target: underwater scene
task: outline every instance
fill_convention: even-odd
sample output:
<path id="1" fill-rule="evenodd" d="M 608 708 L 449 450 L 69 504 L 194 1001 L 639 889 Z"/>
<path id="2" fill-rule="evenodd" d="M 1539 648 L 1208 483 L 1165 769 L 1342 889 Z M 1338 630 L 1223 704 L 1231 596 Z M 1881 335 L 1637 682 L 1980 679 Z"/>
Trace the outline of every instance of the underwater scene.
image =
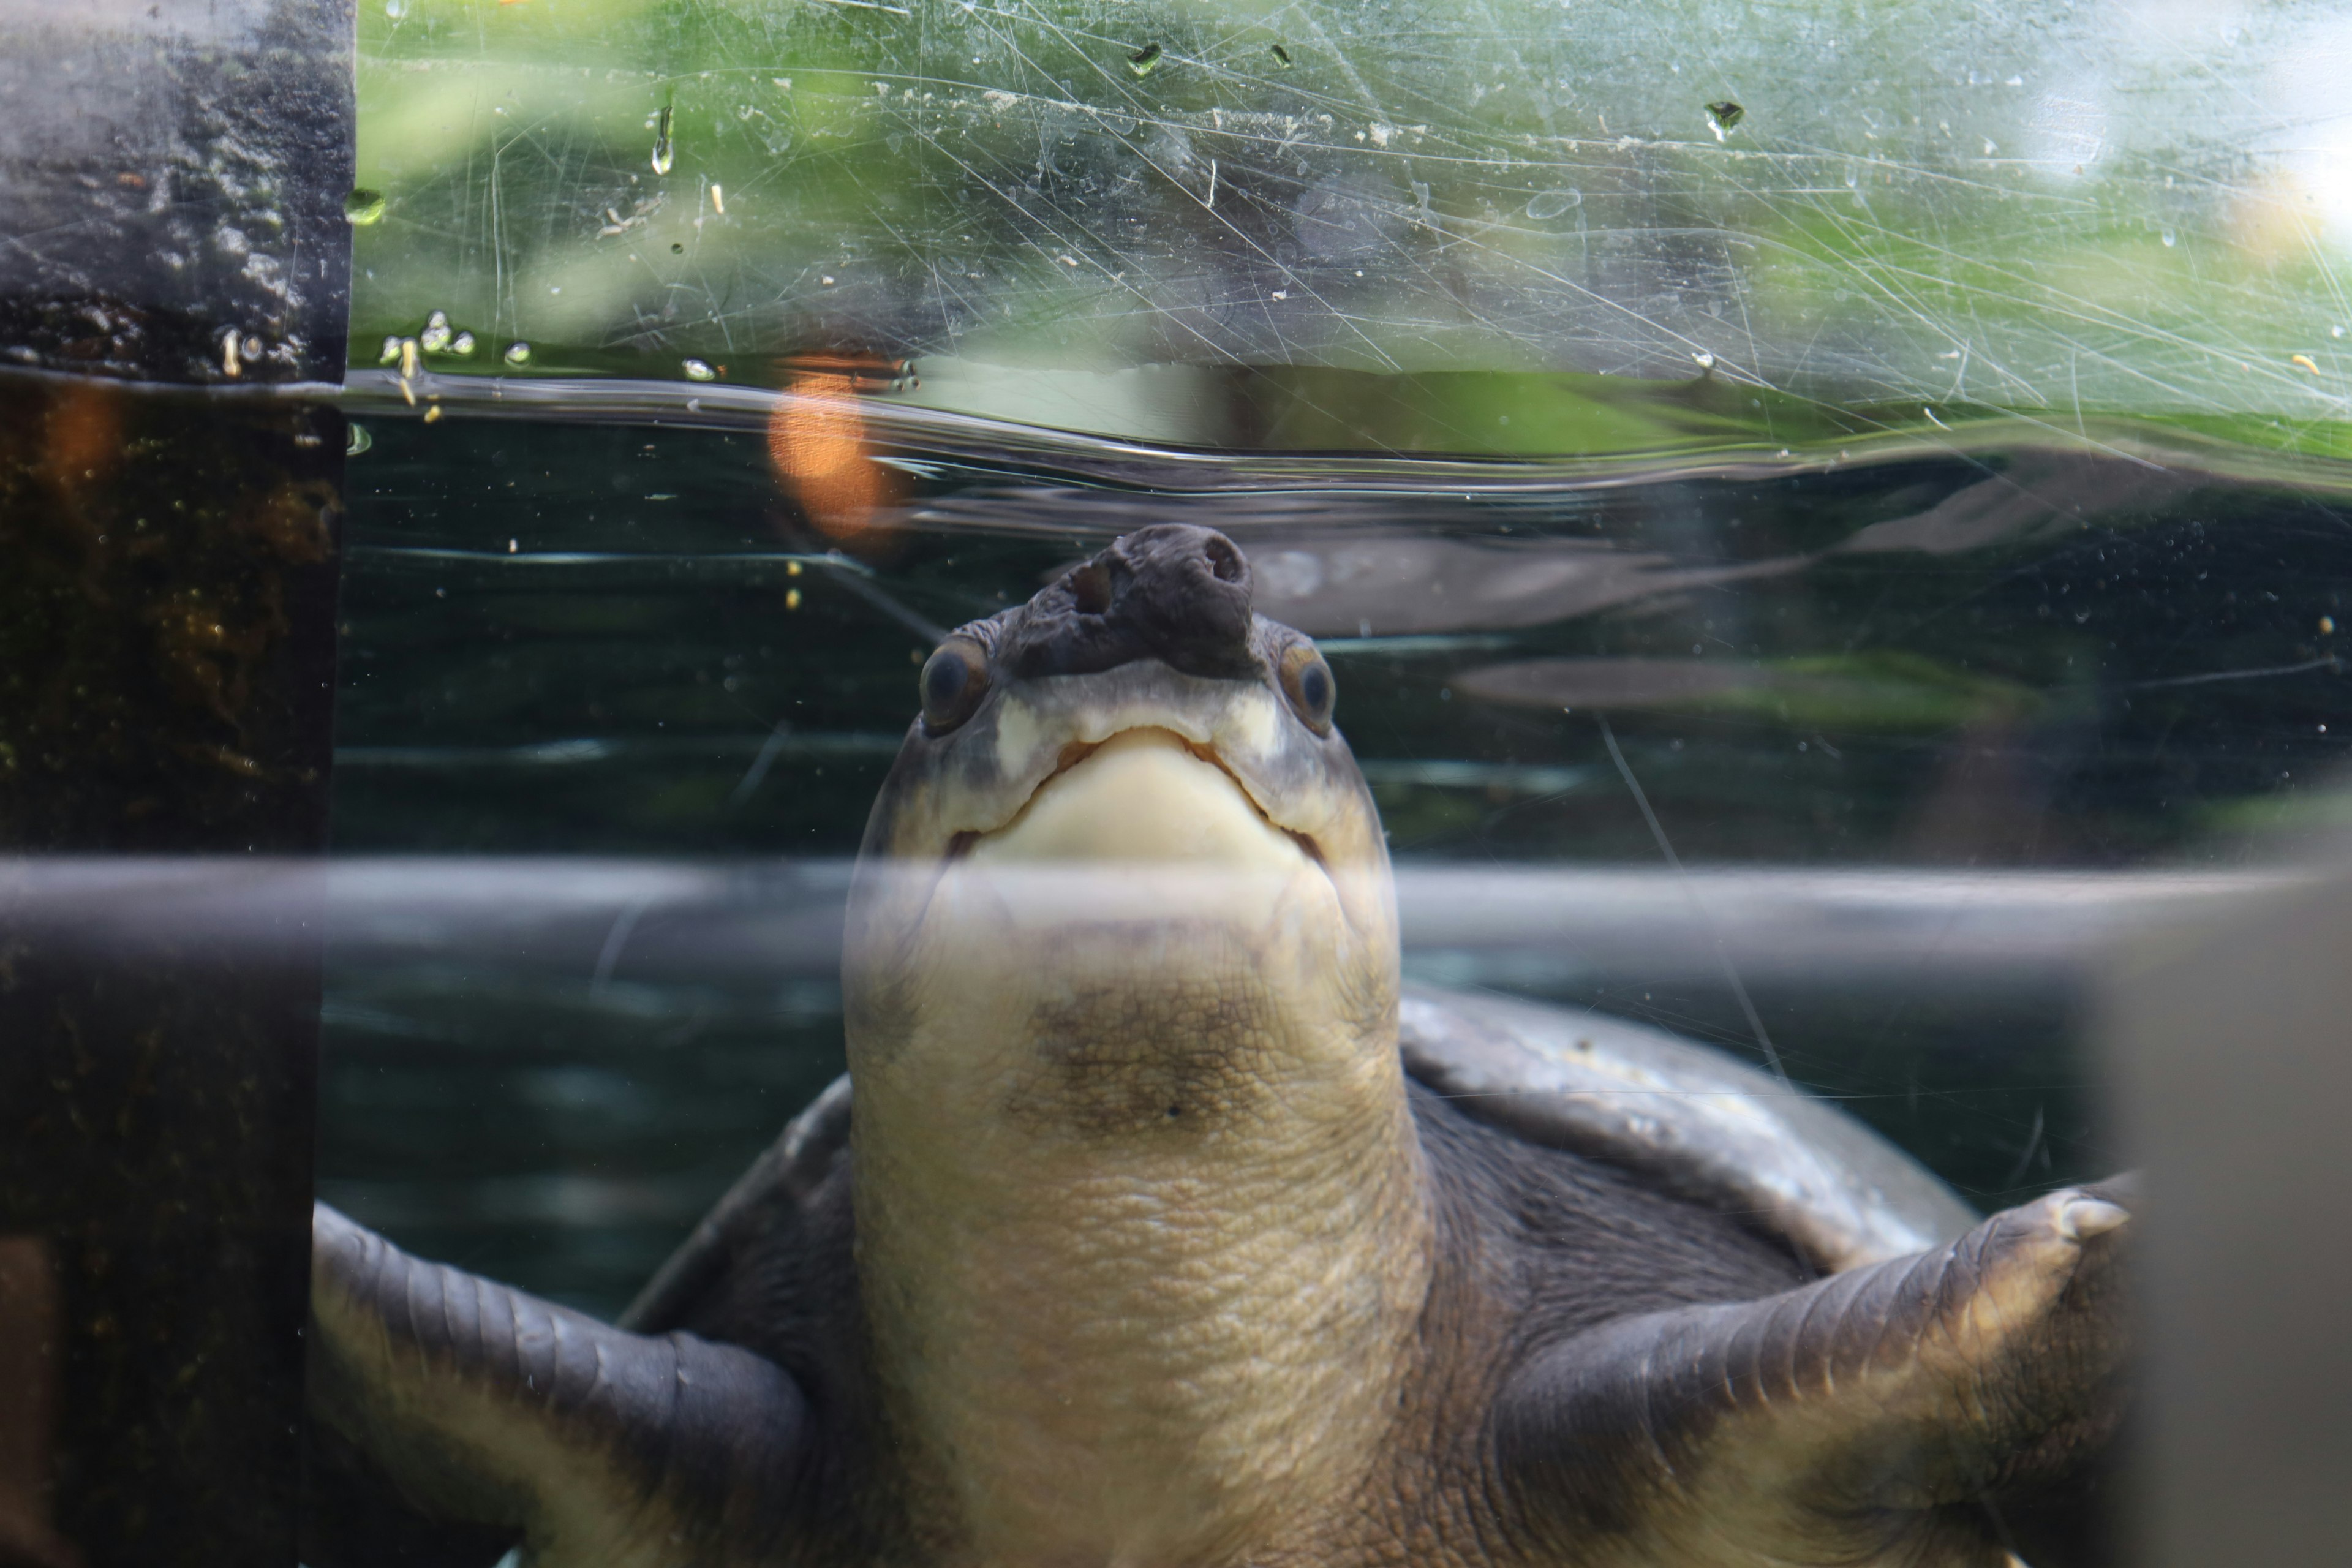
<path id="1" fill-rule="evenodd" d="M 2261 884 L 2265 837 L 2324 823 L 2343 731 L 2343 359 L 2341 125 L 2320 61 L 2346 33 L 2336 7 L 1654 5 L 1369 6 L 468 5 L 389 0 L 360 7 L 348 510 L 332 823 L 340 875 L 322 1048 L 320 1193 L 393 1237 L 595 1310 L 617 1310 L 742 1164 L 839 1068 L 838 913 L 866 811 L 917 707 L 917 674 L 942 631 L 1014 604 L 1129 529 L 1172 521 L 1221 529 L 1249 555 L 1259 611 L 1318 639 L 1397 862 L 1407 974 L 1586 1007 L 1702 1039 L 1835 1099 L 1990 1210 L 2122 1163 L 2084 1042 L 2085 965 L 2116 934 Z"/>
<path id="2" fill-rule="evenodd" d="M 917 672 L 944 631 L 1017 603 L 1120 534 L 1157 521 L 1215 526 L 1248 554 L 1259 612 L 1316 637 L 1395 858 L 1408 978 L 1537 997 L 1661 1026 L 1779 1069 L 1883 1131 L 1986 1210 L 2119 1167 L 2080 1012 L 2099 943 L 2273 879 L 2264 838 L 2326 821 L 2346 741 L 2336 626 L 2352 581 L 2352 545 L 2329 499 L 2119 441 L 2096 454 L 1986 441 L 1796 468 L 1721 464 L 1578 484 L 1493 463 L 1159 456 L 1045 437 L 992 454 L 986 437 L 811 397 L 728 413 L 683 392 L 630 422 L 467 399 L 428 426 L 383 392 L 354 408 L 342 596 L 320 1165 L 320 1194 L 428 1256 L 471 1262 L 585 1309 L 614 1312 L 785 1120 L 840 1070 L 839 912 L 868 807 L 919 703 Z M 888 500 L 831 512 L 795 491 L 795 425 L 861 442 Z"/>
<path id="3" fill-rule="evenodd" d="M 2332 1131 L 2352 772 L 2352 129 L 2343 0 L 251 0 L 83 8 L 20 0 L 0 52 L 0 1563 L 646 1564 L 1941 1563 L 2058 1568 L 2319 1561 L 2255 1549 L 2338 1492 L 2352 1368 L 2333 1371 Z"/>

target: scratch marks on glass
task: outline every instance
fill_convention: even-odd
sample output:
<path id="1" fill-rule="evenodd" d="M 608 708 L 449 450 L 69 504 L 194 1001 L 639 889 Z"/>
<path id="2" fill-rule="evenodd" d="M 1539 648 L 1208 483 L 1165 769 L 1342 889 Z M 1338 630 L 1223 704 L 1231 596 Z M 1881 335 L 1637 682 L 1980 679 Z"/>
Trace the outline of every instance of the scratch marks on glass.
<path id="1" fill-rule="evenodd" d="M 1780 1058 L 1733 961 L 1720 930 L 1706 910 L 1620 745 L 1605 714 L 1596 716 L 1607 752 L 1636 804 L 1658 849 L 1675 877 L 1699 923 L 1706 931 L 1725 980 L 1754 1037 L 1768 1067 L 1785 1086 L 1791 1082 Z"/>
<path id="2" fill-rule="evenodd" d="M 651 12 L 585 33 L 474 40 L 363 18 L 362 182 L 384 205 L 359 237 L 370 331 L 437 307 L 539 348 L 544 366 L 643 354 L 646 365 L 817 347 L 1097 369 L 1165 363 L 1394 370 L 1517 369 L 1673 379 L 1705 354 L 1727 387 L 1893 408 L 2025 410 L 2083 442 L 2113 412 L 2341 417 L 2348 370 L 2329 347 L 2351 312 L 2352 196 L 2308 153 L 2334 102 L 2295 71 L 2325 6 L 2284 3 L 2231 43 L 2229 70 L 2170 34 L 2125 46 L 2097 19 L 1965 15 L 1902 0 L 1831 23 L 1809 7 L 1773 8 L 1728 26 L 1696 3 L 1580 0 L 1571 27 L 1550 10 L 1436 12 L 1296 0 L 1260 19 L 1105 0 L 949 0 L 934 8 L 830 0 L 822 5 Z M 1672 65 L 1697 43 L 1720 97 L 1706 100 Z M 666 202 L 667 181 L 689 176 L 720 200 Z M 2067 127 L 2096 120 L 2095 151 Z"/>

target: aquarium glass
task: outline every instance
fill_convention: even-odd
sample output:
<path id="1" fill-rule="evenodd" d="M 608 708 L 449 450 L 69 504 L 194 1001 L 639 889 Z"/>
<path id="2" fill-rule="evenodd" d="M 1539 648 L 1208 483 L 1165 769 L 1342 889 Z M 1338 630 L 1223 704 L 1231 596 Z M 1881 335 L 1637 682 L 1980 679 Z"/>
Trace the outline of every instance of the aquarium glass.
<path id="1" fill-rule="evenodd" d="M 184 1365 L 291 1394 L 298 1186 L 404 1246 L 610 1320 L 843 1063 L 842 913 L 868 809 L 920 705 L 917 675 L 938 643 L 1153 522 L 1213 526 L 1247 554 L 1259 611 L 1317 639 L 1390 841 L 1409 984 L 1525 998 L 1697 1040 L 1858 1117 L 1989 1213 L 2137 1159 L 2094 1041 L 2098 980 L 2116 951 L 2297 887 L 2345 826 L 2352 622 L 2352 8 L 2336 0 L 1513 0 L 1440 6 L 1397 0 L 359 0 L 357 13 L 254 4 L 179 21 L 106 0 L 92 52 L 50 0 L 0 5 L 0 547 L 16 561 L 0 589 L 0 985 L 49 1021 L 0 1105 L 74 1157 L 144 1139 L 162 1062 L 192 1063 L 148 1163 L 66 1183 L 47 1153 L 0 1163 L 0 1218 L 38 1229 L 69 1186 L 113 1213 L 180 1187 L 184 1206 L 79 1236 L 62 1279 L 224 1213 L 258 1239 L 233 1285 L 277 1337 L 236 1363 L 244 1319 L 159 1331 L 131 1382 L 57 1417 L 83 1455 Z M 45 1487 L 104 1563 L 152 1561 L 181 1517 L 77 1458 Z M 292 1426 L 253 1519 L 272 1542 L 291 1530 Z M 142 1464 L 204 1449 L 218 1404 L 131 1448 Z M 160 1320 L 192 1274 L 118 1286 L 126 1321 Z M 245 1040 L 270 1072 L 240 1077 L 180 1037 Z M 147 965 L 149 993 L 88 981 L 89 953 Z M 73 1343 L 114 1355 L 69 1289 Z"/>
<path id="2" fill-rule="evenodd" d="M 1398 858 L 1409 973 L 1606 1009 L 1772 1061 L 1889 1133 L 1987 1207 L 2118 1165 L 2082 1036 L 2084 966 L 2116 932 L 2275 878 L 2263 837 L 2328 816 L 2343 705 L 2345 263 L 2352 211 L 2336 149 L 2352 132 L 2331 80 L 2352 21 L 2328 5 L 1514 5 L 1496 7 L 383 2 L 362 7 L 349 496 L 320 1192 L 398 1237 L 592 1309 L 614 1310 L 787 1115 L 838 1068 L 837 909 L 866 806 L 916 706 L 915 670 L 941 631 L 1017 600 L 1128 528 L 1174 519 L 1225 529 L 1255 562 L 1260 609 L 1320 638 Z"/>

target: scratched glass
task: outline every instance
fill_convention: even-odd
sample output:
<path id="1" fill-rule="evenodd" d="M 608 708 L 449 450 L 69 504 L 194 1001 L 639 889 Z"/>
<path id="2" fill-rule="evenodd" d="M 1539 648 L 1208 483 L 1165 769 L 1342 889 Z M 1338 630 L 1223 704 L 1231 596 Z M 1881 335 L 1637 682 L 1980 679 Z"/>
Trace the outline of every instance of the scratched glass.
<path id="1" fill-rule="evenodd" d="M 509 344 L 528 344 L 531 374 L 586 369 L 677 377 L 690 357 L 727 380 L 774 384 L 788 355 L 841 348 L 924 362 L 902 401 L 1066 427 L 1217 445 L 1577 454 L 1663 447 L 1760 450 L 1900 429 L 1927 439 L 2003 409 L 2075 435 L 2122 413 L 2268 447 L 2332 452 L 2351 315 L 2337 274 L 2352 230 L 2351 125 L 2337 88 L 2352 18 L 2331 4 L 1716 5 L 1585 0 L 1456 7 L 846 1 L 736 5 L 370 0 L 361 10 L 359 184 L 368 193 L 352 341 L 363 363 L 442 311 L 456 329 L 426 367 L 464 374 L 509 370 Z M 1696 406 L 1620 394 L 1601 376 L 1685 380 L 1704 366 L 1714 383 Z M 1464 386 L 1451 372 L 1522 374 Z"/>
<path id="2" fill-rule="evenodd" d="M 2091 971 L 2114 939 L 2281 880 L 2283 847 L 2343 824 L 2348 532 L 2352 117 L 2339 93 L 2352 15 L 2329 4 L 1284 5 L 370 0 L 362 9 L 347 543 L 320 1194 L 410 1247 L 610 1316 L 841 1060 L 839 918 L 851 856 L 940 631 L 1020 600 L 1126 530 L 1170 519 L 1221 528 L 1249 554 L 1260 611 L 1318 638 L 1396 857 L 1408 977 L 1595 1009 L 1696 1037 L 1835 1099 L 1990 1210 L 2124 1163 L 2084 1037 Z"/>
<path id="3" fill-rule="evenodd" d="M 2352 20 L 2329 5 L 1284 6 L 919 4 L 480 5 L 394 0 L 362 7 L 352 408 L 358 415 L 335 823 L 345 853 L 610 857 L 497 868 L 501 942 L 437 902 L 444 867 L 365 860 L 330 1013 L 325 1192 L 436 1255 L 496 1256 L 515 1280 L 610 1310 L 838 1058 L 828 912 L 935 630 L 1013 600 L 1126 526 L 1173 515 L 1228 529 L 1256 562 L 1261 608 L 1322 638 L 1402 867 L 1409 963 L 1421 976 L 1596 1004 L 1783 1060 L 1989 1203 L 2112 1164 L 2076 1033 L 2084 956 L 2119 921 L 2233 887 L 2257 834 L 2326 820 L 2341 741 L 2342 408 L 2351 127 L 2328 64 L 2352 45 Z"/>

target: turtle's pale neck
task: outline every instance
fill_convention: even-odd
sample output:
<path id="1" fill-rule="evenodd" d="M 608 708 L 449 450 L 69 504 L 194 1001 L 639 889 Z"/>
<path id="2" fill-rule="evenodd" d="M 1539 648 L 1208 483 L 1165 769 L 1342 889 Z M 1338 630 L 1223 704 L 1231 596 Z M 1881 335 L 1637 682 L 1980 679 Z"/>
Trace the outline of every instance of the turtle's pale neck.
<path id="1" fill-rule="evenodd" d="M 934 948 L 888 1009 L 852 1022 L 858 1263 L 893 1436 L 939 1506 L 940 1547 L 982 1563 L 1203 1565 L 1281 1547 L 1283 1524 L 1360 1486 L 1397 1408 L 1430 1279 L 1432 1246 L 1423 1173 L 1393 1038 L 1392 997 L 1331 995 L 1331 966 L 1311 943 L 1180 919 L 1026 933 L 1000 930 L 964 955 Z"/>

